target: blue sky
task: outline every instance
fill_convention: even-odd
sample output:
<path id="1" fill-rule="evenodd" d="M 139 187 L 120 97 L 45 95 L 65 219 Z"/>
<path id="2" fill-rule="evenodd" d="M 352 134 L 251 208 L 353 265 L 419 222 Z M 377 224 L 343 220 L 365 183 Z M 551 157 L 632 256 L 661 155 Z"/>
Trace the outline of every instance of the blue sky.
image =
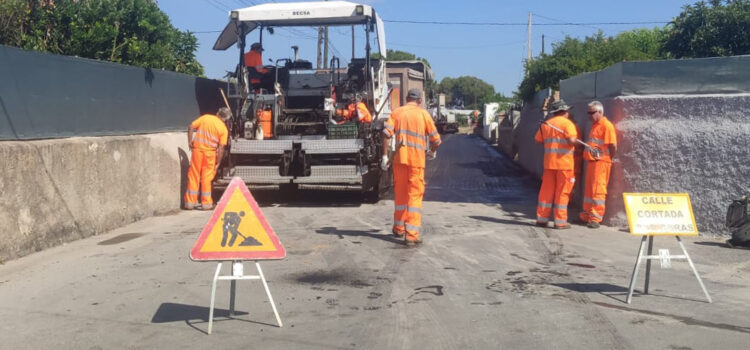
<path id="1" fill-rule="evenodd" d="M 445 24 L 441 25 L 385 22 L 387 48 L 407 51 L 429 60 L 439 82 L 443 77 L 475 76 L 493 85 L 497 91 L 509 96 L 515 91 L 523 76 L 523 62 L 527 53 L 527 18 L 532 12 L 532 52 L 535 57 L 541 52 L 543 34 L 545 38 L 546 52 L 551 52 L 552 44 L 568 36 L 580 38 L 596 33 L 600 28 L 607 36 L 635 28 L 661 26 L 656 24 L 549 25 L 564 23 L 665 22 L 678 15 L 684 5 L 693 4 L 697 0 L 679 0 L 581 1 L 577 0 L 559 1 L 528 0 L 524 1 L 478 0 L 448 1 L 424 0 L 372 0 L 359 2 L 371 5 L 387 21 L 480 22 L 522 24 L 518 25 L 486 25 L 476 26 Z M 200 46 L 197 57 L 209 78 L 219 78 L 238 63 L 238 51 L 235 46 L 225 51 L 215 51 L 211 49 L 220 31 L 228 23 L 228 10 L 269 2 L 287 2 L 282 0 L 158 0 L 159 7 L 166 13 L 177 28 L 196 32 Z M 316 31 L 312 28 L 304 27 L 293 30 L 276 30 L 274 35 L 264 34 L 264 59 L 292 57 L 291 45 L 300 46 L 300 58 L 316 62 Z M 330 41 L 342 58 L 342 65 L 351 58 L 351 27 L 336 27 L 329 30 Z M 355 31 L 355 54 L 360 58 L 364 51 L 364 30 L 358 27 Z M 257 41 L 257 31 L 249 35 L 248 42 Z"/>

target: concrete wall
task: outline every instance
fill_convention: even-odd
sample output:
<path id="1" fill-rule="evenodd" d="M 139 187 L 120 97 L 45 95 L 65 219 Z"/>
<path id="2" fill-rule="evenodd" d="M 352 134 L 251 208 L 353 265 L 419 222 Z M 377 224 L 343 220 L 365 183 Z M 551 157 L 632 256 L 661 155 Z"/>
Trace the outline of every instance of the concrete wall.
<path id="1" fill-rule="evenodd" d="M 724 222 L 727 208 L 732 199 L 750 193 L 750 87 L 744 77 L 750 70 L 750 56 L 709 59 L 620 63 L 598 72 L 586 73 L 560 82 L 560 96 L 573 107 L 571 111 L 584 136 L 588 135 L 591 126 L 586 113 L 586 104 L 595 98 L 604 104 L 605 114 L 614 124 L 617 131 L 619 147 L 611 172 L 605 224 L 625 227 L 627 223 L 622 196 L 622 192 L 686 192 L 690 195 L 698 227 L 702 234 L 725 234 Z M 541 90 L 533 100 L 526 103 L 517 132 L 518 161 L 529 172 L 540 178 L 542 171 L 543 147 L 532 140 L 542 116 L 541 101 L 549 92 Z M 578 190 L 573 202 L 579 202 L 582 191 Z M 584 179 L 581 175 L 576 183 L 583 185 Z"/>
<path id="2" fill-rule="evenodd" d="M 4 195 L 0 205 L 0 261 L 15 258 L 69 241 L 102 233 L 146 217 L 164 214 L 179 209 L 188 161 L 186 133 L 163 133 L 134 136 L 110 136 L 31 141 L 0 141 L 0 159 L 4 160 L 4 166 L 0 168 L 0 192 Z"/>

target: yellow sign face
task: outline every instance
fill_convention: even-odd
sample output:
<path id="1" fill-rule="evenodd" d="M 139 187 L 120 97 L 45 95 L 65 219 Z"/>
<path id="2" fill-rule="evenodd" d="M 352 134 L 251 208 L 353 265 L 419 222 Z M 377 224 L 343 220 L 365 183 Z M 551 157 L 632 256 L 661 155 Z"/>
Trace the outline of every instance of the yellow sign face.
<path id="1" fill-rule="evenodd" d="M 689 195 L 685 193 L 623 193 L 624 202 L 631 234 L 632 235 L 698 235 Z"/>
<path id="2" fill-rule="evenodd" d="M 257 234 L 253 235 L 252 233 L 260 233 L 265 231 L 260 222 L 246 203 L 240 189 L 236 188 L 222 214 L 214 225 L 199 252 L 218 252 L 230 249 L 234 251 L 270 251 L 276 249 L 266 234 Z M 227 234 L 224 234 L 225 229 L 233 225 L 237 228 L 232 230 L 227 230 Z M 236 236 L 232 231 L 237 232 Z"/>
<path id="3" fill-rule="evenodd" d="M 240 178 L 236 177 L 232 181 L 223 195 L 210 219 L 195 244 L 190 255 L 193 260 L 242 260 L 279 259 L 285 257 L 285 251 L 274 232 L 263 215 L 254 199 Z"/>

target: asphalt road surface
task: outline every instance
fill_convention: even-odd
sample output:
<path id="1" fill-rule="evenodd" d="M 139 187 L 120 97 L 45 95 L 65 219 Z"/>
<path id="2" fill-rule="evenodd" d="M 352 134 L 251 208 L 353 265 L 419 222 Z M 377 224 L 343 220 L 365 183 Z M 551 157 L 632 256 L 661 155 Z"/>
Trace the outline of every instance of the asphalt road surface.
<path id="1" fill-rule="evenodd" d="M 260 263 L 285 326 L 279 329 L 260 281 L 238 281 L 237 315 L 228 314 L 229 281 L 218 284 L 216 318 L 211 336 L 206 334 L 211 281 L 216 263 L 191 261 L 187 255 L 211 213 L 194 211 L 147 219 L 103 235 L 84 239 L 6 263 L 0 269 L 0 349 L 191 349 L 195 348 L 314 349 L 641 349 L 748 348 L 748 312 L 733 314 L 710 309 L 689 274 L 671 292 L 684 292 L 695 299 L 665 298 L 652 302 L 640 297 L 640 309 L 626 308 L 622 300 L 638 242 L 628 246 L 622 260 L 612 256 L 590 259 L 585 255 L 595 255 L 582 240 L 590 231 L 540 229 L 532 225 L 538 183 L 475 135 L 447 135 L 435 161 L 429 162 L 426 174 L 427 188 L 423 211 L 424 245 L 409 249 L 390 235 L 393 201 L 385 199 L 376 204 L 361 204 L 358 196 L 327 192 L 301 193 L 287 199 L 275 194 L 258 194 L 261 208 L 287 250 L 287 259 Z M 704 318 L 691 318 L 689 310 L 706 313 Z M 245 272 L 254 273 L 254 264 L 245 263 Z M 604 227 L 601 234 L 624 234 Z M 598 293 L 587 293 L 586 288 L 597 288 Z"/>

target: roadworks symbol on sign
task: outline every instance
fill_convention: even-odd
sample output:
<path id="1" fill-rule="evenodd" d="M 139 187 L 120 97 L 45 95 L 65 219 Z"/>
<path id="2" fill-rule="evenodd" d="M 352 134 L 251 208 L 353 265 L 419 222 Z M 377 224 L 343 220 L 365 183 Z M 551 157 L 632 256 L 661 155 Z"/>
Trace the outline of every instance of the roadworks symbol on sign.
<path id="1" fill-rule="evenodd" d="M 190 253 L 190 259 L 197 261 L 248 260 L 283 259 L 286 253 L 277 236 L 266 220 L 253 197 L 240 177 L 234 177 L 222 196 L 208 223 L 204 228 Z"/>

